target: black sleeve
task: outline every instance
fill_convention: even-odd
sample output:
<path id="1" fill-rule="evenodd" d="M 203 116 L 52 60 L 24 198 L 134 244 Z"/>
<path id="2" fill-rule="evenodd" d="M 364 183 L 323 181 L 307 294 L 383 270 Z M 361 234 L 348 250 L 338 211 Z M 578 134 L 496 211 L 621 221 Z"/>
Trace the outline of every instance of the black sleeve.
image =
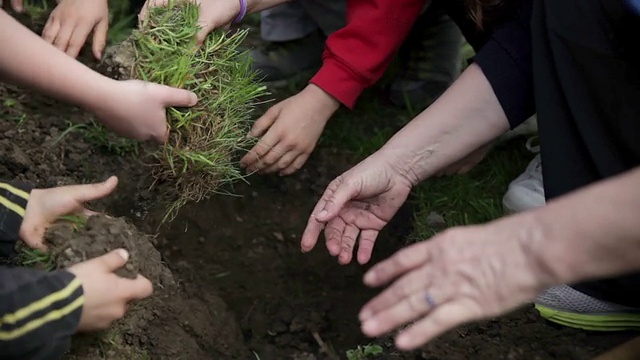
<path id="1" fill-rule="evenodd" d="M 0 268 L 0 352 L 2 359 L 13 360 L 49 360 L 62 358 L 70 346 L 71 337 L 77 330 L 84 302 L 83 289 L 79 280 L 71 273 L 63 270 L 52 272 L 48 272 L 25 268 Z"/>
<path id="2" fill-rule="evenodd" d="M 488 42 L 482 48 L 474 58 L 474 62 L 479 65 L 492 87 L 508 119 L 512 130 L 535 113 L 535 104 L 533 84 L 533 77 L 532 42 L 530 25 L 532 9 L 532 1 L 523 1 L 518 11 L 512 16 L 512 20 L 497 28 Z"/>
<path id="3" fill-rule="evenodd" d="M 15 181 L 11 182 L 0 182 L 0 257 L 8 257 L 12 255 L 14 251 L 16 241 L 18 240 L 20 228 L 32 187 L 28 184 L 20 182 Z"/>

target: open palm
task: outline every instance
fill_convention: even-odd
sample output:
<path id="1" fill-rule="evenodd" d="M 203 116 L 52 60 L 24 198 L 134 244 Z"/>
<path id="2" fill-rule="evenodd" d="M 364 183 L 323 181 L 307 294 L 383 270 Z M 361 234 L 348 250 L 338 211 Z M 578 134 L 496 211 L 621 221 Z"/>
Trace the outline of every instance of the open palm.
<path id="1" fill-rule="evenodd" d="M 337 256 L 341 264 L 347 264 L 351 262 L 356 243 L 358 243 L 357 261 L 361 264 L 365 264 L 370 260 L 376 239 L 380 231 L 392 218 L 406 199 L 411 189 L 411 184 L 402 177 L 395 174 L 389 167 L 365 161 L 334 180 L 328 187 L 313 211 L 303 235 L 301 246 L 303 251 L 310 251 L 316 245 L 320 232 L 324 229 L 327 248 L 331 255 Z"/>

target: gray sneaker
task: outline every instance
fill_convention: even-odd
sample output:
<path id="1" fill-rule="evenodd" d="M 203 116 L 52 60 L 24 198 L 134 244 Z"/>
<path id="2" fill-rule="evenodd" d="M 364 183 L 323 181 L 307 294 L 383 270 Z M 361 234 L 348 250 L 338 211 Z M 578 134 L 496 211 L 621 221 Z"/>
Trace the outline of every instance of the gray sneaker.
<path id="1" fill-rule="evenodd" d="M 549 321 L 573 328 L 595 331 L 611 331 L 636 330 L 640 328 L 640 309 L 627 307 L 597 299 L 580 292 L 566 285 L 549 288 L 536 297 L 534 303 L 541 316 Z"/>
<path id="2" fill-rule="evenodd" d="M 543 177 L 540 154 L 538 154 L 530 163 L 522 174 L 510 183 L 507 191 L 503 198 L 503 206 L 506 214 L 512 214 L 526 211 L 544 206 L 546 202 L 543 184 Z M 530 145 L 531 141 L 527 141 L 527 144 L 531 151 L 539 150 Z"/>
<path id="3" fill-rule="evenodd" d="M 314 32 L 304 38 L 283 42 L 273 42 L 267 43 L 260 47 L 250 50 L 248 54 L 252 61 L 252 66 L 258 72 L 258 76 L 266 83 L 273 86 L 280 86 L 287 82 L 311 73 L 322 65 L 322 55 L 324 48 L 324 37 L 318 32 Z"/>

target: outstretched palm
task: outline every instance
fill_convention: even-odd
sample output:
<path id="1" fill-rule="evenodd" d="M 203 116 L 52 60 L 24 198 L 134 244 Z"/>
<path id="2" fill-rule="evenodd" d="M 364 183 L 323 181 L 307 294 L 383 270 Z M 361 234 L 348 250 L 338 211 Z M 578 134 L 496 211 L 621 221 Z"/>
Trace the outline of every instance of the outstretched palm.
<path id="1" fill-rule="evenodd" d="M 411 189 L 411 184 L 383 165 L 374 165 L 365 161 L 339 177 L 330 184 L 315 208 L 310 218 L 302 239 L 302 251 L 310 251 L 314 247 L 323 228 L 326 241 L 327 248 L 331 255 L 338 256 L 340 264 L 347 264 L 351 261 L 356 243 L 358 243 L 357 261 L 361 264 L 365 264 L 370 260 L 373 248 L 379 232 L 392 218 L 406 199 Z"/>

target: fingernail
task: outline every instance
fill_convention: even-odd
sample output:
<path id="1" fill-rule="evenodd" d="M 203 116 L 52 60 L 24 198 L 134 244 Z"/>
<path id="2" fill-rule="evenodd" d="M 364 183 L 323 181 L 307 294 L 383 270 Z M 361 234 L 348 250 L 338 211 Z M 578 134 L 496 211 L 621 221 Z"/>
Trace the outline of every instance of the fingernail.
<path id="1" fill-rule="evenodd" d="M 191 92 L 190 95 L 191 105 L 195 105 L 197 103 L 198 99 L 197 95 L 195 93 Z"/>
<path id="2" fill-rule="evenodd" d="M 410 336 L 405 334 L 402 334 L 397 337 L 396 342 L 397 347 L 402 348 L 407 348 L 410 344 L 411 340 Z"/>
<path id="3" fill-rule="evenodd" d="M 364 323 L 366 321 L 371 318 L 372 314 L 373 313 L 369 310 L 363 310 L 359 315 L 359 320 Z"/>
<path id="4" fill-rule="evenodd" d="M 367 285 L 368 285 L 372 284 L 375 280 L 375 276 L 374 274 L 370 272 L 371 273 L 366 273 L 363 279 L 363 282 Z"/>
<path id="5" fill-rule="evenodd" d="M 371 333 L 376 329 L 377 325 L 378 325 L 376 321 L 372 320 L 371 321 L 367 321 L 363 323 L 362 327 L 362 331 L 365 333 Z"/>
<path id="6" fill-rule="evenodd" d="M 323 218 L 327 216 L 328 212 L 326 210 L 322 210 L 318 215 L 317 218 Z"/>
<path id="7" fill-rule="evenodd" d="M 120 256 L 126 261 L 128 261 L 129 257 L 129 253 L 126 250 L 122 249 L 118 249 L 117 251 Z"/>

